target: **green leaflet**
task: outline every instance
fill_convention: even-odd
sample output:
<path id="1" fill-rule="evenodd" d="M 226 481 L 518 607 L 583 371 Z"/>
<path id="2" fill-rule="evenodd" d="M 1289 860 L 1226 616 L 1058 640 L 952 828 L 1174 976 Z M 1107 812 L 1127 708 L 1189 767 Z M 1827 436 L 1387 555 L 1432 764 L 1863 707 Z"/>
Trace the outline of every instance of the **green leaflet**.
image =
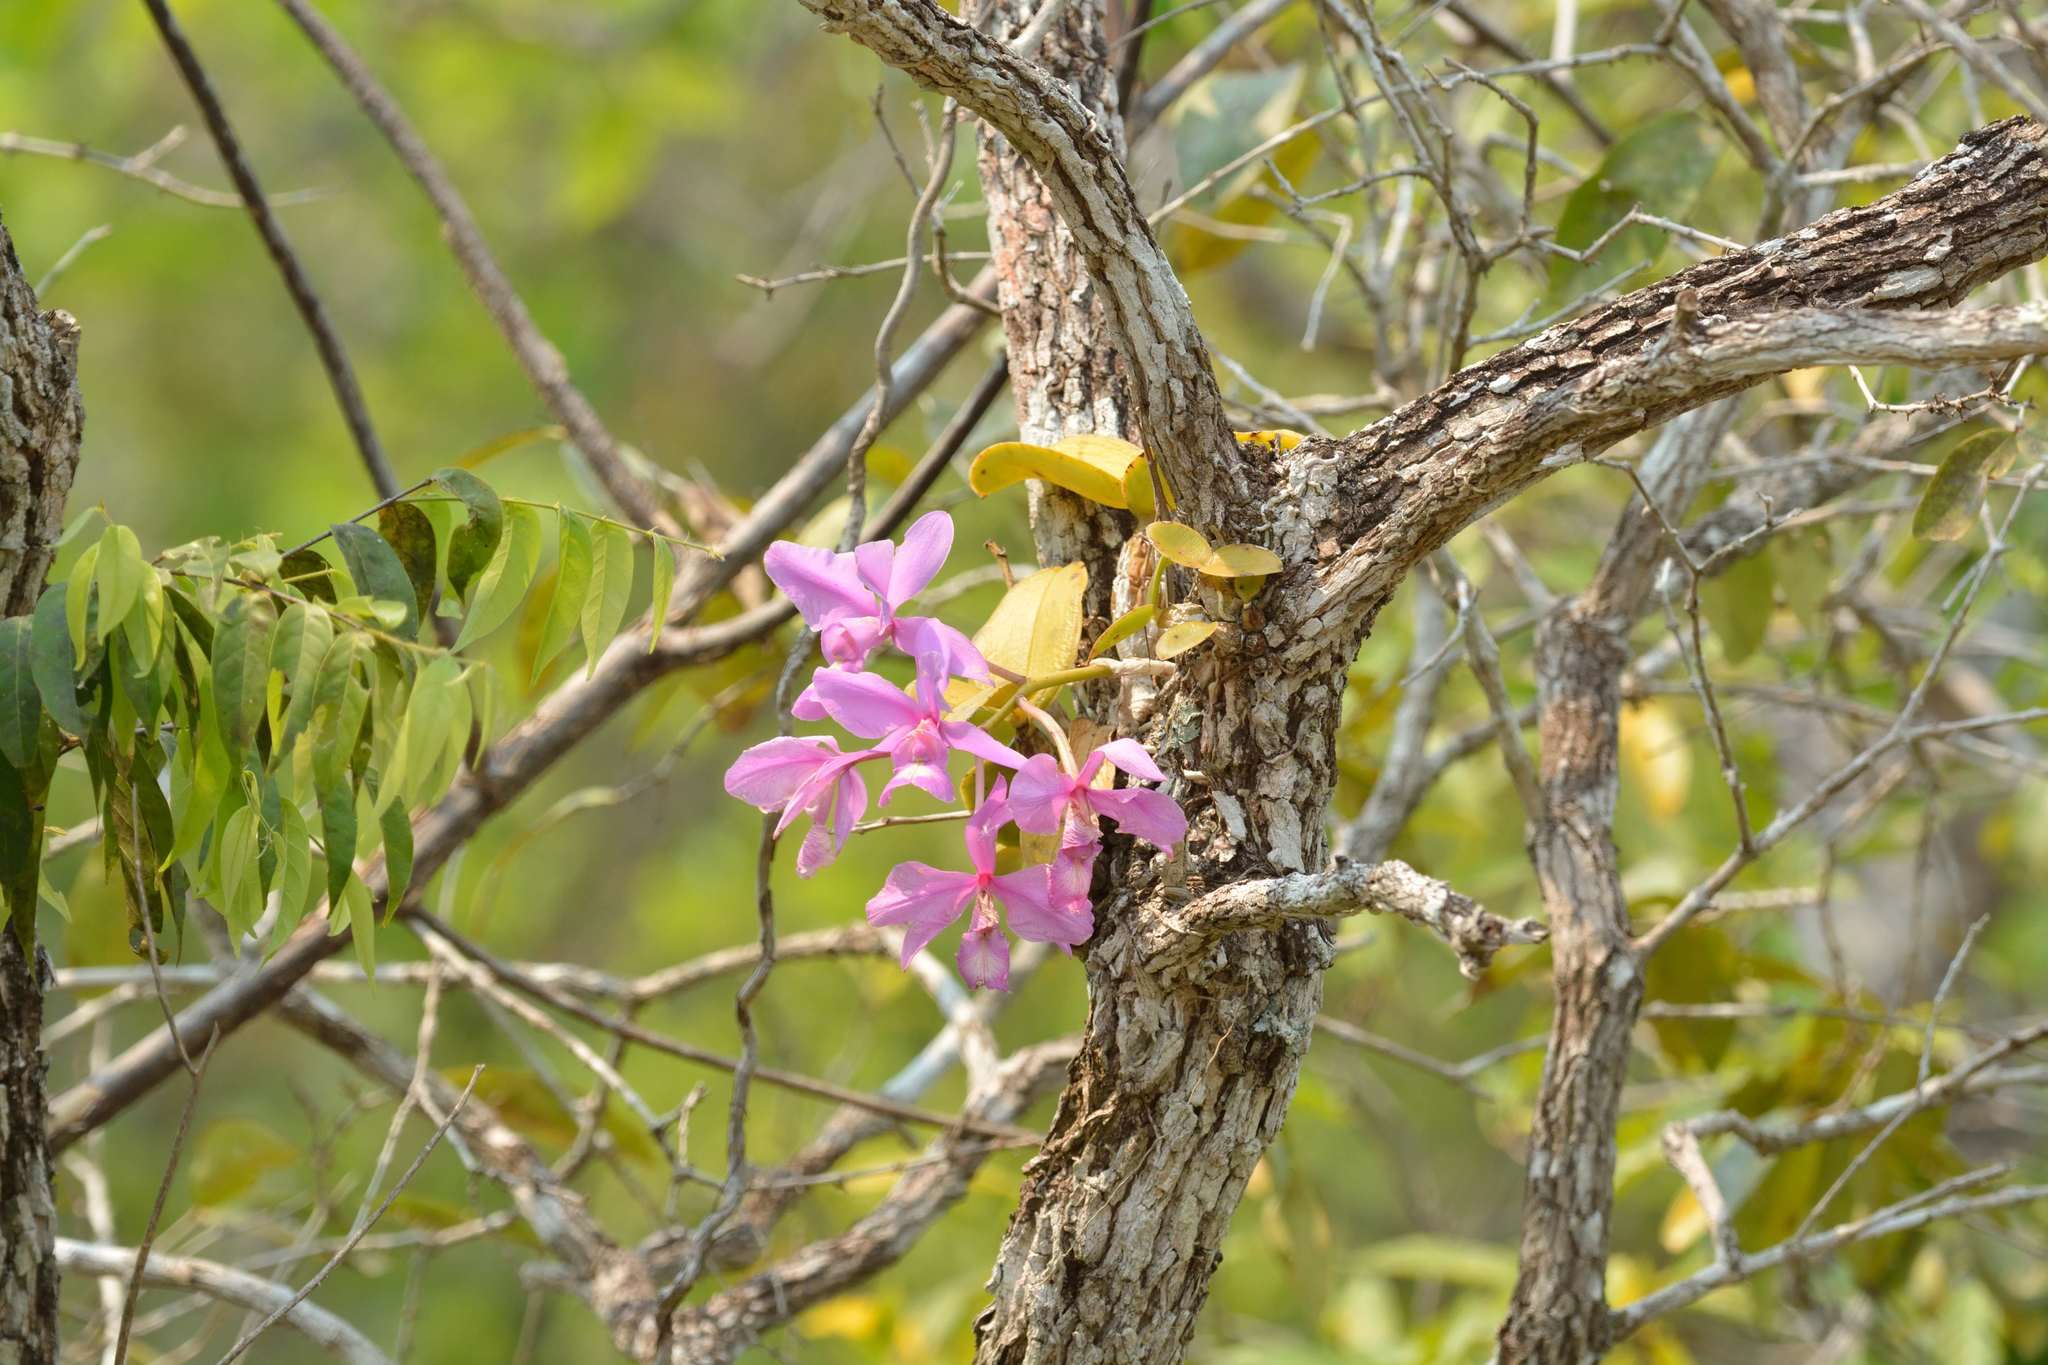
<path id="1" fill-rule="evenodd" d="M 40 698 L 51 716 L 62 729 L 75 736 L 83 734 L 88 725 L 78 702 L 74 671 L 75 661 L 65 622 L 65 589 L 61 586 L 51 586 L 42 593 L 32 617 L 30 667 Z"/>
<path id="2" fill-rule="evenodd" d="M 66 585 L 66 616 L 68 633 L 74 650 L 74 667 L 83 670 L 88 660 L 88 614 L 100 546 L 97 542 L 80 556 Z"/>
<path id="3" fill-rule="evenodd" d="M 623 622 L 635 575 L 633 537 L 624 528 L 606 523 L 597 525 L 589 588 L 582 608 L 581 625 L 586 651 L 586 674 L 594 672 L 597 662 L 618 631 Z"/>
<path id="4" fill-rule="evenodd" d="M 297 735 L 304 731 L 313 718 L 321 669 L 334 641 L 333 623 L 321 607 L 308 603 L 293 603 L 280 620 L 273 642 L 271 668 L 282 676 L 289 699 L 284 714 L 276 751 L 281 755 L 288 754 Z"/>
<path id="5" fill-rule="evenodd" d="M 413 503 L 399 502 L 380 509 L 378 516 L 378 533 L 391 546 L 413 587 L 415 605 L 419 620 L 426 618 L 436 584 L 436 544 L 434 528 L 424 511 Z"/>
<path id="6" fill-rule="evenodd" d="M 286 585 L 306 598 L 332 604 L 336 599 L 332 568 L 326 559 L 315 550 L 309 548 L 294 551 L 282 557 L 279 572 Z"/>
<path id="7" fill-rule="evenodd" d="M 1991 479 L 2002 476 L 2010 467 L 2015 451 L 2011 435 L 2001 430 L 1983 431 L 1958 443 L 1944 458 L 1926 486 L 1914 514 L 1912 528 L 1914 535 L 1927 539 L 1950 541 L 1962 538 L 1973 525 Z"/>
<path id="8" fill-rule="evenodd" d="M 277 841 L 279 848 L 279 870 L 277 876 L 278 908 L 271 933 L 272 951 L 279 947 L 304 918 L 311 884 L 311 862 L 310 833 L 303 816 L 295 804 L 286 801 L 282 809 Z"/>
<path id="9" fill-rule="evenodd" d="M 387 914 L 394 913 L 410 886 L 414 856 L 413 837 L 408 813 L 403 803 L 393 803 L 385 808 L 379 820 L 385 848 L 388 889 L 386 899 Z"/>
<path id="10" fill-rule="evenodd" d="M 570 516 L 557 507 L 558 534 L 558 559 L 554 587 L 532 675 L 536 680 L 545 669 L 576 637 L 590 590 L 595 554 L 591 533 L 580 518 Z"/>
<path id="11" fill-rule="evenodd" d="M 488 565 L 477 578 L 471 608 L 454 648 L 461 649 L 473 640 L 495 630 L 511 617 L 532 581 L 538 563 L 541 529 L 537 513 L 531 508 L 516 503 L 504 509 L 505 529 Z"/>
<path id="12" fill-rule="evenodd" d="M 650 608 L 650 629 L 647 649 L 651 654 L 660 642 L 673 591 L 676 569 L 676 554 L 674 548 L 660 539 L 650 539 L 652 580 L 652 596 Z"/>
<path id="13" fill-rule="evenodd" d="M 505 520 L 504 508 L 497 495 L 482 479 L 465 469 L 451 467 L 438 470 L 433 476 L 435 484 L 465 503 L 468 519 L 450 534 L 447 553 L 447 577 L 457 596 L 467 599 L 470 585 L 489 566 L 504 532 Z"/>
<path id="14" fill-rule="evenodd" d="M 212 658 L 214 704 L 220 721 L 222 743 L 232 764 L 241 764 L 255 745 L 257 730 L 263 716 L 275 618 L 270 603 L 261 596 L 252 594 L 236 596 L 229 604 L 222 627 L 216 633 Z"/>
<path id="15" fill-rule="evenodd" d="M 263 887 L 259 867 L 261 830 L 258 810 L 245 804 L 233 812 L 223 824 L 220 835 L 220 894 L 217 907 L 238 941 L 250 933 L 262 909 Z"/>
<path id="16" fill-rule="evenodd" d="M 330 906 L 339 905 L 343 887 L 350 881 L 356 840 L 355 793 L 346 780 L 322 781 L 316 786 L 321 819 L 322 840 L 327 872 L 326 893 Z"/>
<path id="17" fill-rule="evenodd" d="M 39 746 L 38 733 L 44 709 L 34 676 L 33 659 L 32 621 L 24 616 L 0 620 L 0 755 L 19 770 L 33 766 Z"/>
<path id="18" fill-rule="evenodd" d="M 96 630 L 103 643 L 121 624 L 140 599 L 143 579 L 152 575 L 142 556 L 138 540 L 133 531 L 123 525 L 109 525 L 99 541 L 94 577 L 99 591 L 100 608 Z"/>
<path id="19" fill-rule="evenodd" d="M 374 531 L 355 523 L 341 523 L 331 526 L 332 534 L 358 590 L 374 599 L 401 604 L 404 609 L 403 617 L 394 628 L 394 633 L 407 640 L 417 638 L 421 619 L 415 587 L 404 563 L 390 543 Z"/>

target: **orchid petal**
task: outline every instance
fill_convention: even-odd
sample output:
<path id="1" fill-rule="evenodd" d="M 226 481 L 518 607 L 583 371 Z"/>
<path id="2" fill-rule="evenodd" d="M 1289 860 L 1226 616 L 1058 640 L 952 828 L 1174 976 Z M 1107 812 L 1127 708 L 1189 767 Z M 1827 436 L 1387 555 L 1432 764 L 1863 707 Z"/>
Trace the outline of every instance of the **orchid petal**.
<path id="1" fill-rule="evenodd" d="M 940 733 L 949 746 L 978 758 L 1011 768 L 1019 768 L 1027 761 L 1024 755 L 995 739 L 985 731 L 965 721 L 945 721 L 940 724 Z"/>
<path id="2" fill-rule="evenodd" d="M 1009 785 L 1009 798 L 1012 815 L 1020 829 L 1037 834 L 1051 834 L 1059 829 L 1062 815 L 1070 803 L 1073 784 L 1052 756 L 1041 754 L 1030 757 L 1017 770 Z"/>
<path id="3" fill-rule="evenodd" d="M 884 602 L 885 612 L 891 604 L 887 603 L 886 596 L 891 577 L 891 570 L 896 551 L 894 544 L 885 539 L 861 543 L 852 553 L 860 581 Z"/>
<path id="4" fill-rule="evenodd" d="M 782 736 L 754 745 L 737 757 L 724 776 L 727 794 L 765 811 L 782 806 L 822 766 L 840 753 L 836 741 L 826 736 Z"/>
<path id="5" fill-rule="evenodd" d="M 879 805 L 888 806 L 892 793 L 902 786 L 914 786 L 942 802 L 952 802 L 957 795 L 951 776 L 942 764 L 914 763 L 900 763 L 880 794 Z"/>
<path id="6" fill-rule="evenodd" d="M 1087 799 L 1097 812 L 1117 822 L 1122 832 L 1144 839 L 1163 849 L 1169 849 L 1186 835 L 1187 818 L 1177 803 L 1165 793 L 1150 789 L 1137 788 L 1116 790 L 1091 790 Z"/>
<path id="7" fill-rule="evenodd" d="M 1004 903 L 1009 927 L 1019 938 L 1071 947 L 1086 942 L 1094 932 L 1093 916 L 1084 900 L 1078 907 L 1057 907 L 1052 903 L 1049 868 L 1040 865 L 994 879 L 993 887 Z"/>
<path id="8" fill-rule="evenodd" d="M 905 968 L 921 949 L 956 919 L 976 893 L 979 883 L 975 874 L 937 869 L 920 862 L 901 864 L 891 871 L 882 888 L 867 902 L 866 917 L 871 924 L 880 927 L 900 925 L 907 927 L 899 961 Z"/>
<path id="9" fill-rule="evenodd" d="M 988 988 L 1000 991 L 1007 991 L 1010 959 L 1009 940 L 999 928 L 991 927 L 969 931 L 963 934 L 956 957 L 957 966 L 966 985 L 972 988 Z"/>
<path id="10" fill-rule="evenodd" d="M 999 780 L 966 822 L 963 837 L 972 863 L 978 874 L 987 875 L 994 871 L 997 830 L 1011 818 L 1004 784 Z"/>
<path id="11" fill-rule="evenodd" d="M 899 608 L 929 584 L 948 557 L 954 536 L 954 527 L 950 515 L 943 511 L 932 511 L 917 520 L 904 535 L 900 550 L 896 553 L 886 589 L 882 594 L 887 605 L 892 609 Z"/>
<path id="12" fill-rule="evenodd" d="M 832 719 L 851 732 L 864 738 L 878 738 L 896 730 L 916 725 L 925 714 L 915 701 L 887 679 L 868 673 L 850 673 L 834 669 L 820 669 L 814 678 L 813 686 L 820 702 Z"/>
<path id="13" fill-rule="evenodd" d="M 1117 739 L 1101 745 L 1091 753 L 1091 760 L 1102 759 L 1123 772 L 1141 780 L 1156 782 L 1163 781 L 1165 776 L 1142 744 L 1132 739 Z"/>
<path id="14" fill-rule="evenodd" d="M 851 556 L 843 556 L 827 550 L 779 540 L 769 546 L 763 556 L 763 567 L 770 578 L 797 607 L 807 623 L 816 629 L 836 614 L 872 615 L 875 611 L 873 595 L 861 584 Z"/>
<path id="15" fill-rule="evenodd" d="M 919 660 L 930 658 L 936 661 L 941 677 L 956 676 L 980 680 L 989 677 L 988 664 L 970 638 L 956 628 L 934 618 L 918 616 L 902 616 L 895 620 L 895 640 L 899 649 Z"/>

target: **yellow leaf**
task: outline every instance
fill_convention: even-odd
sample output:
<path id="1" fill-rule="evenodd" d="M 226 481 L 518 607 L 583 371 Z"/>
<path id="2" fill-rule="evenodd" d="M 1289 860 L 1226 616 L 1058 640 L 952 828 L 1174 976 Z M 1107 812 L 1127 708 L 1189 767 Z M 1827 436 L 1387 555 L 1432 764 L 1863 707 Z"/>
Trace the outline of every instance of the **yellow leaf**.
<path id="1" fill-rule="evenodd" d="M 888 1319 L 888 1309 L 871 1297 L 848 1295 L 827 1300 L 806 1311 L 799 1320 L 801 1329 L 806 1335 L 816 1337 L 833 1337 L 853 1341 L 870 1340 L 881 1331 Z"/>
<path id="2" fill-rule="evenodd" d="M 1212 552 L 1206 538 L 1194 528 L 1172 521 L 1156 521 L 1147 526 L 1147 537 L 1164 558 L 1174 563 L 1198 570 L 1202 569 Z"/>
<path id="3" fill-rule="evenodd" d="M 1043 569 L 1017 582 L 1004 596 L 981 629 L 974 634 L 974 642 L 988 663 L 1030 678 L 1074 667 L 1084 620 L 1083 599 L 1088 581 L 1087 568 L 1078 562 L 1057 568 Z M 956 682 L 948 688 L 948 699 L 957 712 L 965 704 L 978 705 L 997 690 L 997 686 Z"/>
<path id="4" fill-rule="evenodd" d="M 1248 431 L 1235 431 L 1233 435 L 1240 444 L 1257 444 L 1267 447 L 1270 452 L 1277 454 L 1290 452 L 1307 438 L 1303 433 L 1289 429 L 1264 429 Z"/>
<path id="5" fill-rule="evenodd" d="M 1642 786 L 1650 812 L 1659 820 L 1677 817 L 1687 802 L 1692 774 L 1692 755 L 1683 730 L 1669 707 L 1660 702 L 1651 702 L 1624 710 L 1620 726 L 1621 751 L 1632 780 Z"/>
<path id="6" fill-rule="evenodd" d="M 1142 454 L 1138 447 L 1117 437 L 1085 434 L 1064 438 L 1049 447 L 1022 442 L 1004 442 L 988 447 L 974 458 L 968 477 L 971 489 L 981 497 L 1029 478 L 1040 478 L 1097 503 L 1116 508 L 1126 508 L 1125 476 Z"/>
<path id="7" fill-rule="evenodd" d="M 1153 486 L 1149 459 L 1141 457 L 1130 464 L 1123 477 L 1123 489 L 1126 506 L 1139 522 L 1148 522 L 1160 515 Z"/>
<path id="8" fill-rule="evenodd" d="M 1681 1189 L 1668 1207 L 1661 1221 L 1659 1233 L 1660 1244 L 1667 1253 L 1674 1255 L 1683 1253 L 1708 1231 L 1709 1223 L 1703 1210 L 1690 1189 Z"/>
<path id="9" fill-rule="evenodd" d="M 1780 381 L 1789 397 L 1802 402 L 1811 402 L 1822 397 L 1828 372 L 1824 366 L 1790 371 L 1780 376 Z"/>
<path id="10" fill-rule="evenodd" d="M 1238 543 L 1216 547 L 1201 567 L 1202 572 L 1218 577 L 1238 577 L 1265 576 L 1280 572 L 1283 567 L 1282 561 L 1273 552 L 1256 545 Z"/>
<path id="11" fill-rule="evenodd" d="M 1115 645 L 1146 628 L 1151 622 L 1157 610 L 1150 603 L 1141 605 L 1122 615 L 1102 632 L 1090 650 L 1089 658 L 1097 658 L 1110 651 Z"/>
<path id="12" fill-rule="evenodd" d="M 1211 637 L 1220 627 L 1218 623 L 1211 621 L 1187 621 L 1168 627 L 1160 636 L 1155 651 L 1157 658 L 1170 659 L 1199 645 Z"/>

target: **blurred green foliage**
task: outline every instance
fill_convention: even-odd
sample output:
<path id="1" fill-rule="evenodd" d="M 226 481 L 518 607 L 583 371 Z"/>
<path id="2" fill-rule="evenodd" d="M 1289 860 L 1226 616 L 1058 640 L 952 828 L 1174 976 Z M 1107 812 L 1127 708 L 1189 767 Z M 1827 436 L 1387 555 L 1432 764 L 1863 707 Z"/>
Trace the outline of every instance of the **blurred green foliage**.
<path id="1" fill-rule="evenodd" d="M 867 114 L 874 61 L 772 0 L 356 1 L 328 7 L 449 166 L 533 312 L 613 428 L 658 463 L 745 504 L 872 380 L 872 333 L 895 275 L 761 294 L 733 279 L 895 256 L 910 198 Z M 33 279 L 95 225 L 109 225 L 46 294 L 81 320 L 88 438 L 73 510 L 99 501 L 151 551 L 206 535 L 305 537 L 372 501 L 305 335 L 246 221 L 87 164 L 0 157 L 0 207 Z M 1234 1226 L 1191 1359 L 1216 1363 L 1482 1361 L 1511 1281 L 1522 1139 L 1541 1056 L 1525 1048 L 1458 1085 L 1324 1036 Z M 761 724 L 750 714 L 781 650 L 765 648 L 662 685 L 486 830 L 430 888 L 430 903 L 503 955 L 636 973 L 752 938 L 756 815 L 719 793 L 717 775 Z M 280 13 L 267 6 L 191 0 L 176 7 L 213 72 L 268 190 L 310 192 L 283 219 L 336 317 L 402 480 L 545 418 L 442 246 L 426 204 Z M 1861 1294 L 1873 1312 L 1862 1363 L 2048 1361 L 2048 1226 L 2020 1212 L 1887 1241 L 1711 1299 L 1639 1336 L 1614 1358 L 1663 1365 L 1756 1357 Z M 269 1022 L 234 1037 L 210 1077 L 161 1245 L 308 1273 L 284 1251 L 347 1230 L 390 1109 L 324 1052 Z M 1610 1294 L 1622 1303 L 1707 1262 L 1703 1223 L 1657 1149 L 1662 1123 L 1719 1106 L 1793 1115 L 1911 1084 L 1926 1015 L 1909 1002 L 1891 1025 L 1809 1016 L 1646 1026 L 1623 1132 Z M 1997 1020 L 2040 1007 L 2048 814 L 2041 777 L 1963 767 L 1940 786 L 1909 781 L 1840 851 L 1873 867 L 1856 894 L 1896 904 L 1930 823 L 1946 830 L 1949 865 L 1911 892 L 1931 947 L 1908 957 L 1917 1001 L 1959 933 L 1953 899 L 1996 913 L 1950 1012 Z M 1604 151 L 1545 93 L 1538 218 L 1581 247 L 1635 204 L 1732 238 L 1752 236 L 1764 189 L 1700 108 L 1629 64 L 1580 71 L 1576 89 L 1647 161 L 1634 176 L 1589 180 Z M 195 119 L 140 7 L 115 0 L 0 5 L 0 127 L 128 156 Z M 607 1359 L 602 1329 L 571 1299 L 525 1293 L 517 1270 L 536 1250 L 515 1231 L 420 1260 L 403 1250 L 361 1257 L 326 1283 L 320 1301 L 419 1362 L 511 1360 L 525 1332 L 535 1361 Z M 895 1269 L 771 1339 L 776 1358 L 814 1362 L 958 1360 L 1023 1158 L 991 1160 L 966 1200 Z M 1510 952 L 1477 987 L 1426 937 L 1376 920 L 1348 924 L 1326 1011 L 1451 1063 L 1545 1030 L 1547 955 Z M 1297 346 L 1327 254 L 1288 246 L 1247 249 L 1195 227 L 1172 238 L 1216 347 L 1299 393 L 1365 390 L 1377 333 L 1353 295 L 1332 291 L 1317 350 Z M 1862 522 L 1786 542 L 1708 595 L 1716 675 L 1770 687 L 1825 672 L 1870 707 L 1895 708 L 1904 693 L 1871 632 L 1831 635 L 1814 586 L 1856 555 Z M 1735 824 L 1699 708 L 1683 691 L 1631 702 L 1617 833 L 1638 918 L 1658 915 L 1734 845 Z M 781 967 L 755 1009 L 767 1057 L 794 1070 L 873 1088 L 925 1042 L 937 1022 L 927 997 L 889 963 L 832 958 Z M 1884 1016 L 1890 997 L 1832 997 L 1808 913 L 1757 911 L 1700 924 L 1658 958 L 1652 1000 L 1838 1006 Z M 1509 785 L 1486 750 L 1450 768 L 1394 850 L 1511 917 L 1539 911 Z M 1180 152 L 1205 174 L 1268 133 L 1273 100 L 1319 109 L 1331 96 L 1311 7 L 1298 5 L 1194 104 Z M 1835 1200 L 1830 1218 L 1851 1218 L 1995 1156 L 2043 1176 L 2041 1102 L 2021 1093 L 1980 1133 L 1909 1123 Z M 1561 592 L 1584 584 L 1629 489 L 1623 475 L 1590 467 L 1548 481 L 1502 514 L 1544 581 Z M 573 1131 L 529 1057 L 473 997 L 449 993 L 434 1059 L 460 1076 L 480 1060 L 506 1118 L 551 1152 Z M 1852 1139 L 1761 1163 L 1737 1147 L 1713 1153 L 1750 1248 L 1787 1234 L 1860 1148 Z M 778 918 L 786 931 L 846 923 L 896 860 L 952 857 L 952 830 L 866 837 L 812 883 L 777 869 Z M 1681 263 L 1666 236 L 1634 227 L 1602 266 L 1505 266 L 1489 279 L 1472 332 L 1511 326 L 1632 265 L 1636 284 Z M 1405 592 L 1356 662 L 1341 749 L 1343 816 L 1368 790 L 1409 662 Z M 1973 662 L 2011 705 L 2038 704 L 2047 517 L 2023 513 L 1999 581 L 2020 646 Z M 133 963 L 118 895 L 91 854 L 70 853 L 49 871 L 70 912 L 41 926 L 63 965 Z M 166 1086 L 102 1138 L 120 1233 L 139 1234 L 181 1096 Z M 665 1178 L 630 1123 L 607 1122 L 619 1152 L 585 1180 L 594 1206 L 627 1240 L 657 1225 Z M 1760 702 L 1731 704 L 1733 740 L 1757 822 L 1813 782 Z M 1023 985 L 997 1025 L 1006 1046 L 1074 1031 L 1086 1009 L 1079 970 L 1058 959 Z M 659 1105 L 707 1085 L 689 1152 L 708 1171 L 723 1168 L 722 1078 L 634 1050 L 622 1068 Z M 498 1203 L 441 1153 L 388 1215 L 391 1228 L 450 1226 Z M 544 665 L 545 593 L 489 649 L 515 716 L 573 664 Z M 544 442 L 494 459 L 492 483 L 526 498 L 596 508 L 598 494 Z M 715 983 L 650 1007 L 641 1022 L 712 1049 L 737 1047 L 728 992 Z M 1915 601 L 1937 601 L 1967 561 L 1889 527 L 1878 572 Z M 871 463 L 883 485 L 945 420 L 980 364 L 971 357 L 889 431 Z M 962 551 L 992 536 L 1031 561 L 1020 492 L 975 503 L 956 474 L 935 495 L 962 515 Z M 770 1161 L 805 1141 L 821 1113 L 812 1100 L 757 1088 L 751 1152 Z M 821 1187 L 778 1230 L 778 1249 L 842 1228 L 887 1182 Z M 412 1040 L 417 988 L 333 986 L 336 997 L 393 1040 Z M 1825 871 L 1817 844 L 1793 839 L 1736 887 L 1811 886 Z M 1582 46 L 1643 40 L 1655 17 L 1614 2 L 1581 4 Z M 1257 170 L 1196 203 L 1223 224 L 1271 228 Z M 659 782 L 619 802 L 614 787 L 654 768 L 714 696 L 727 708 Z M 1461 131 L 1517 147 L 1523 128 L 1498 101 L 1460 97 Z M 1152 32 L 1143 69 L 1156 74 L 1215 21 L 1197 10 Z M 1456 549 L 1487 604 L 1515 602 L 1512 577 L 1471 536 Z M 1791 378 L 1766 399 L 1857 405 L 1843 378 Z M 1975 121 L 1951 82 L 1922 113 L 1938 144 Z M 159 163 L 187 181 L 223 183 L 197 134 Z M 1443 735 L 1485 716 L 1477 686 L 1454 672 Z M 147 1000 L 115 1015 L 99 1044 L 117 1050 L 156 1022 Z M 84 775 L 62 772 L 50 816 L 59 827 L 87 813 Z M 1513 699 L 1532 698 L 1526 633 L 1502 640 Z M 1339 182 L 1330 161 L 1282 155 L 1282 172 L 1310 190 Z M 916 145 L 905 83 L 882 80 L 897 139 Z M 57 1048 L 53 1086 L 85 1070 L 90 1030 Z M 1500 6 L 1529 47 L 1547 46 L 1548 14 Z M 965 175 L 952 249 L 982 247 Z M 282 1332 L 254 1353 L 268 1363 L 315 1358 Z M 996 598 L 982 586 L 946 609 L 970 627 Z M 1912 147 L 1888 132 L 1858 159 L 1908 160 Z M 893 1137 L 854 1153 L 851 1168 L 904 1155 Z M 59 1177 L 68 1228 L 82 1226 L 81 1189 Z M 1901 934 L 1898 916 L 1854 921 L 1859 935 Z M 1521 163 L 1491 152 L 1512 205 Z M 1938 1063 L 1965 1055 L 1967 1036 L 1941 1031 Z M 420 955 L 404 933 L 388 933 L 386 960 Z M 1817 24 L 1802 42 L 1840 44 L 1840 28 Z M 911 327 L 943 304 L 923 288 Z M 1002 412 L 978 436 L 1013 434 Z"/>

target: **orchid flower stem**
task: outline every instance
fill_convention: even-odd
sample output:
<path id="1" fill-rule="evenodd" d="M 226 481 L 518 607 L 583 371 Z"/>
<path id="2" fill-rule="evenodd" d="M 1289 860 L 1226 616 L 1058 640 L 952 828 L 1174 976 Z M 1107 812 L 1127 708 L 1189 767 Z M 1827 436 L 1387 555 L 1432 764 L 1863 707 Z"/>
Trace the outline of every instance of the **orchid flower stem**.
<path id="1" fill-rule="evenodd" d="M 1016 708 L 1028 718 L 1053 742 L 1063 771 L 1072 777 L 1077 771 L 1074 756 L 1063 729 L 1047 712 L 1028 701 L 1023 700 L 1020 693 Z"/>
<path id="2" fill-rule="evenodd" d="M 1070 683 L 1083 682 L 1113 676 L 1116 671 L 1111 664 L 1104 662 L 1071 668 L 1033 677 L 1015 679 L 1008 690 L 1011 694 L 1007 700 L 993 712 L 982 728 L 991 729 L 1005 721 L 1022 703 L 1025 696 L 1065 686 Z"/>

